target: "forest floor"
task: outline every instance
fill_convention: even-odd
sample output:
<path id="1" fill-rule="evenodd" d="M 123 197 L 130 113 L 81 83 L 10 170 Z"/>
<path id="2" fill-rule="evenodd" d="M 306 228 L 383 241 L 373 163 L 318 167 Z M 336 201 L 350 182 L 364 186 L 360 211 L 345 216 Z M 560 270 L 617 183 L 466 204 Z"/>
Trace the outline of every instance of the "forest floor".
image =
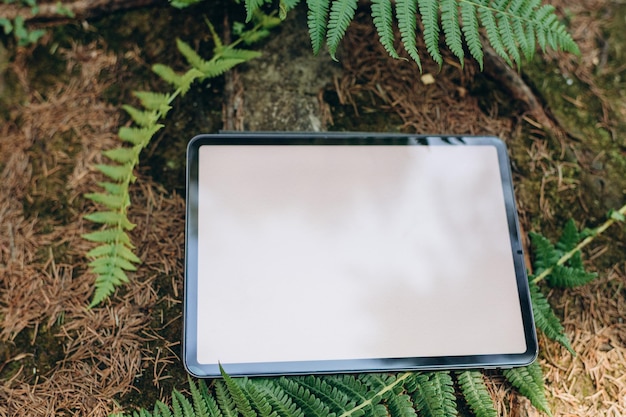
<path id="1" fill-rule="evenodd" d="M 131 221 L 137 224 L 131 235 L 142 263 L 130 283 L 103 304 L 88 310 L 95 277 L 88 271 L 85 254 L 93 246 L 80 236 L 96 227 L 82 218 L 96 208 L 82 196 L 95 190 L 101 178 L 94 166 L 104 161 L 101 151 L 117 146 L 117 129 L 129 122 L 120 105 L 134 102 L 132 90 L 162 91 L 163 85 L 149 69 L 155 63 L 182 65 L 174 43 L 177 36 L 209 52 L 210 35 L 199 14 L 220 25 L 226 9 L 220 2 L 207 2 L 181 12 L 165 6 L 126 11 L 93 20 L 72 20 L 46 28 L 47 33 L 33 46 L 18 46 L 6 36 L 0 43 L 0 416 L 102 415 L 139 406 L 151 408 L 157 399 L 168 401 L 172 388 L 186 390 L 187 378 L 180 359 L 184 242 L 184 148 L 194 134 L 215 132 L 230 124 L 245 129 L 256 104 L 246 102 L 246 113 L 229 120 L 222 105 L 246 99 L 246 91 L 260 88 L 253 75 L 262 72 L 263 59 L 244 65 L 228 78 L 193 86 L 189 93 L 176 101 L 163 129 L 144 153 L 132 192 Z M 442 69 L 425 58 L 423 75 L 412 62 L 388 59 L 364 13 L 350 27 L 337 62 L 310 54 L 305 32 L 294 38 L 278 29 L 258 48 L 267 56 L 287 52 L 325 63 L 329 81 L 307 93 L 317 100 L 321 128 L 332 130 L 499 135 L 509 148 L 522 230 L 536 231 L 554 239 L 570 217 L 581 228 L 601 225 L 610 211 L 626 204 L 626 17 L 626 3 L 614 0 L 584 0 L 573 4 L 560 0 L 552 2 L 566 20 L 583 56 L 548 52 L 521 66 L 518 80 L 530 87 L 541 108 L 519 97 L 492 72 L 481 73 L 470 60 L 462 67 L 448 54 Z M 539 360 L 544 372 L 549 402 L 555 416 L 626 416 L 626 227 L 616 224 L 584 250 L 585 266 L 599 275 L 592 283 L 571 290 L 552 290 L 548 298 L 562 320 L 577 356 L 541 336 Z M 537 411 L 494 372 L 487 384 L 502 416 L 538 415 Z M 233 81 L 237 89 L 226 101 L 224 91 Z M 231 16 L 241 15 L 243 6 L 230 5 Z M 280 85 L 263 87 L 281 95 Z"/>

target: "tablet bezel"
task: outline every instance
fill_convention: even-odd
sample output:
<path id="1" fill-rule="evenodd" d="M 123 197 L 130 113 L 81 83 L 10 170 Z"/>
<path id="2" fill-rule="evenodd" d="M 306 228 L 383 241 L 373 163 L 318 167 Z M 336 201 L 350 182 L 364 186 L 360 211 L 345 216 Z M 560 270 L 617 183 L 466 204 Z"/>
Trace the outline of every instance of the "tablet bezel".
<path id="1" fill-rule="evenodd" d="M 505 368 L 528 365 L 536 358 L 538 349 L 523 251 L 520 235 L 509 161 L 505 144 L 497 137 L 477 136 L 430 136 L 403 134 L 345 133 L 234 133 L 227 133 L 195 136 L 189 143 L 187 150 L 187 179 L 185 245 L 185 275 L 183 341 L 183 362 L 187 371 L 195 377 L 208 378 L 220 377 L 219 364 L 201 364 L 197 358 L 197 318 L 198 302 L 196 298 L 198 281 L 197 263 L 198 259 L 198 160 L 200 147 L 214 145 L 284 145 L 330 146 L 337 145 L 372 146 L 382 145 L 405 146 L 493 146 L 497 152 L 516 279 L 527 350 L 523 353 L 403 358 L 388 358 L 257 363 L 225 364 L 225 371 L 232 376 L 264 376 L 369 372 L 479 368 Z"/>

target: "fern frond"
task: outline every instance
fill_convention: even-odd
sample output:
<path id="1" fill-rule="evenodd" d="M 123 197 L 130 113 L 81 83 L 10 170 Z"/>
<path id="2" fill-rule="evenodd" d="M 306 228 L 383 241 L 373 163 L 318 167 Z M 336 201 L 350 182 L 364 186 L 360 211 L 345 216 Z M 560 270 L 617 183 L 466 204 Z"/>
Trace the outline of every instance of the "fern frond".
<path id="1" fill-rule="evenodd" d="M 416 15 L 417 9 L 417 0 L 396 0 L 396 15 L 403 45 L 409 55 L 417 64 L 421 72 L 422 71 L 421 62 L 417 48 L 416 35 L 417 19 Z"/>
<path id="2" fill-rule="evenodd" d="M 280 386 L 294 401 L 303 411 L 306 417 L 326 417 L 335 416 L 330 412 L 330 408 L 314 395 L 310 390 L 299 383 L 296 378 L 281 378 L 277 381 Z"/>
<path id="3" fill-rule="evenodd" d="M 132 171 L 133 166 L 131 164 L 117 165 L 111 165 L 99 164 L 95 166 L 98 170 L 106 176 L 115 181 L 121 181 L 125 179 L 130 177 L 134 178 Z"/>
<path id="4" fill-rule="evenodd" d="M 128 105 L 123 105 L 122 107 L 129 115 L 133 121 L 137 124 L 142 127 L 148 127 L 154 125 L 158 121 L 159 117 L 158 111 L 150 110 L 140 110 L 132 106 Z"/>
<path id="5" fill-rule="evenodd" d="M 261 6 L 267 1 L 265 0 L 245 0 L 246 16 L 246 22 L 248 22 L 252 19 L 254 12 L 258 10 L 260 6 Z"/>
<path id="6" fill-rule="evenodd" d="M 193 407 L 191 403 L 183 394 L 176 390 L 172 391 L 172 408 L 174 411 L 174 417 L 195 417 L 195 413 Z"/>
<path id="7" fill-rule="evenodd" d="M 118 137 L 123 141 L 131 143 L 133 145 L 140 145 L 143 149 L 157 131 L 158 131 L 165 126 L 162 124 L 155 124 L 155 125 L 148 127 L 139 128 L 135 127 L 121 127 L 118 132 Z"/>
<path id="8" fill-rule="evenodd" d="M 307 14 L 307 22 L 309 30 L 312 47 L 314 54 L 318 54 L 324 42 L 326 33 L 328 13 L 330 0 L 307 0 L 308 11 Z"/>
<path id="9" fill-rule="evenodd" d="M 136 91 L 132 94 L 139 99 L 142 106 L 149 110 L 156 110 L 162 113 L 166 114 L 170 108 L 169 103 L 172 98 L 169 94 L 159 93 L 148 91 Z"/>
<path id="10" fill-rule="evenodd" d="M 131 262 L 140 263 L 141 261 L 128 247 L 122 244 L 118 243 L 117 244 L 113 243 L 114 244 L 107 244 L 101 245 L 91 250 L 87 254 L 87 256 L 95 258 L 106 256 L 106 257 L 110 256 L 114 253 L 116 253 L 121 257 L 126 259 Z"/>
<path id="11" fill-rule="evenodd" d="M 237 408 L 233 399 L 230 395 L 224 381 L 216 381 L 215 386 L 215 396 L 220 410 L 223 416 L 228 417 L 234 417 L 238 416 Z"/>
<path id="12" fill-rule="evenodd" d="M 259 380 L 255 385 L 265 396 L 268 402 L 279 416 L 300 417 L 305 417 L 304 413 L 284 390 L 279 386 L 272 381 L 274 380 Z"/>
<path id="13" fill-rule="evenodd" d="M 380 42 L 391 57 L 398 59 L 399 56 L 394 46 L 393 17 L 392 5 L 390 0 L 372 0 L 371 9 L 371 13 L 375 27 L 379 36 Z"/>
<path id="14" fill-rule="evenodd" d="M 213 415 L 209 413 L 209 407 L 206 400 L 201 391 L 191 378 L 188 375 L 188 381 L 190 389 L 192 401 L 193 401 L 194 415 L 196 417 L 209 417 Z"/>
<path id="15" fill-rule="evenodd" d="M 486 388 L 483 376 L 481 372 L 469 370 L 457 373 L 457 379 L 462 393 L 467 403 L 476 417 L 497 417 L 497 413 L 494 407 L 492 398 Z"/>
<path id="16" fill-rule="evenodd" d="M 154 64 L 152 67 L 152 71 L 159 75 L 162 79 L 176 87 L 179 85 L 181 75 L 177 73 L 170 67 L 166 65 L 162 64 Z"/>
<path id="17" fill-rule="evenodd" d="M 102 154 L 113 161 L 123 165 L 132 162 L 136 157 L 137 151 L 126 147 L 118 147 L 120 148 L 115 148 L 103 151 Z"/>
<path id="18" fill-rule="evenodd" d="M 438 372 L 419 373 L 416 378 L 416 389 L 413 397 L 419 412 L 424 414 L 425 417 L 446 417 L 457 415 L 454 391 L 453 382 L 448 371 L 438 371 Z"/>
<path id="19" fill-rule="evenodd" d="M 264 394 L 255 384 L 251 383 L 246 378 L 241 382 L 243 391 L 253 407 L 256 410 L 259 417 L 278 417 L 278 413 L 273 410 L 272 406 Z"/>
<path id="20" fill-rule="evenodd" d="M 464 36 L 466 42 L 471 55 L 479 64 L 481 72 L 483 68 L 483 46 L 481 42 L 479 30 L 479 24 L 477 16 L 477 9 L 475 5 L 467 2 L 461 2 L 460 7 L 461 17 L 463 25 L 462 29 Z"/>
<path id="21" fill-rule="evenodd" d="M 530 232 L 529 235 L 532 244 L 534 248 L 534 259 L 533 263 L 534 273 L 538 274 L 555 265 L 559 262 L 560 255 L 557 251 L 554 246 L 547 238 L 540 234 L 534 232 Z"/>
<path id="22" fill-rule="evenodd" d="M 497 16 L 498 29 L 501 35 L 502 41 L 507 51 L 509 56 L 512 57 L 514 62 L 519 66 L 521 62 L 521 57 L 516 39 L 514 33 L 512 25 L 510 18 L 507 14 L 502 13 L 498 13 Z"/>
<path id="23" fill-rule="evenodd" d="M 358 0 L 333 0 L 330 10 L 330 15 L 327 30 L 327 46 L 332 59 L 336 60 L 336 51 L 338 46 L 354 16 Z"/>
<path id="24" fill-rule="evenodd" d="M 100 184 L 105 186 L 109 193 L 108 194 L 100 193 L 91 193 L 85 194 L 85 198 L 89 199 L 110 209 L 117 210 L 127 207 L 129 205 L 129 201 L 127 197 L 123 190 L 124 187 L 120 185 L 108 182 L 104 182 Z M 114 193 L 109 190 L 117 191 L 121 189 L 123 193 Z M 112 188 L 113 186 L 117 186 L 116 188 Z"/>
<path id="25" fill-rule="evenodd" d="M 223 59 L 218 59 L 209 61 L 209 65 L 205 66 L 202 70 L 202 73 L 205 77 L 210 78 L 216 77 L 222 74 L 236 66 L 246 61 L 246 59 L 238 58 L 225 58 Z"/>
<path id="26" fill-rule="evenodd" d="M 496 19 L 491 9 L 486 7 L 479 7 L 478 11 L 481 22 L 487 33 L 487 37 L 495 52 L 501 57 L 510 65 L 513 65 L 507 53 L 499 30 L 497 24 Z"/>
<path id="27" fill-rule="evenodd" d="M 564 253 L 574 249 L 579 242 L 581 238 L 573 219 L 569 219 L 564 226 L 563 231 L 556 245 L 556 249 Z"/>
<path id="28" fill-rule="evenodd" d="M 424 39 L 427 50 L 433 59 L 440 67 L 443 63 L 443 59 L 439 49 L 439 35 L 440 31 L 439 22 L 439 0 L 418 0 L 419 11 L 421 16 L 424 27 Z"/>
<path id="29" fill-rule="evenodd" d="M 513 368 L 502 371 L 505 377 L 514 387 L 518 389 L 520 393 L 527 397 L 536 408 L 550 416 L 552 416 L 545 396 L 543 378 L 539 362 L 535 362 L 526 367 Z"/>
<path id="30" fill-rule="evenodd" d="M 131 244 L 130 239 L 125 231 L 121 229 L 106 229 L 98 231 L 87 233 L 82 235 L 83 238 L 90 241 L 98 243 L 122 243 L 131 247 L 132 248 Z"/>
<path id="31" fill-rule="evenodd" d="M 251 50 L 241 49 L 230 47 L 225 47 L 216 52 L 216 58 L 223 59 L 232 59 L 239 60 L 242 62 L 251 60 L 259 57 L 262 55 L 260 52 Z"/>
<path id="32" fill-rule="evenodd" d="M 119 211 L 99 211 L 97 212 L 91 213 L 83 216 L 84 218 L 93 222 L 102 224 L 111 225 L 118 225 L 125 230 L 131 230 L 136 226 L 128 220 L 125 214 Z"/>
<path id="33" fill-rule="evenodd" d="M 531 297 L 532 307 L 536 325 L 538 329 L 542 330 L 547 337 L 558 342 L 566 348 L 571 353 L 575 356 L 575 353 L 561 323 L 554 313 L 550 305 L 538 286 L 531 279 L 529 285 Z"/>
<path id="34" fill-rule="evenodd" d="M 581 268 L 568 267 L 560 265 L 556 265 L 553 269 L 551 273 L 545 278 L 549 286 L 563 288 L 571 288 L 587 284 L 597 277 L 597 273 L 590 273 Z"/>
<path id="35" fill-rule="evenodd" d="M 454 55 L 458 58 L 462 68 L 464 64 L 464 53 L 462 41 L 461 30 L 459 20 L 459 8 L 457 0 L 441 0 L 441 18 L 442 26 L 445 36 L 446 43 Z"/>
<path id="36" fill-rule="evenodd" d="M 220 366 L 220 371 L 223 378 L 223 382 L 239 413 L 240 413 L 245 417 L 256 417 L 256 413 L 253 411 L 251 406 L 242 389 L 229 375 L 225 373 L 224 369 Z"/>

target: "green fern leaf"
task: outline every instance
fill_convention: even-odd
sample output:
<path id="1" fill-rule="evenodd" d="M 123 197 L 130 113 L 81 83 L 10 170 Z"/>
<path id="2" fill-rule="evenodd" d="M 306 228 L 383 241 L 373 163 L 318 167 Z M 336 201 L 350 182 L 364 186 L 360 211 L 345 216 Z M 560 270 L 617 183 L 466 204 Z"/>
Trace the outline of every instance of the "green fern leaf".
<path id="1" fill-rule="evenodd" d="M 580 240 L 580 235 L 573 219 L 569 219 L 564 226 L 563 231 L 556 245 L 556 249 L 564 253 L 574 249 Z"/>
<path id="2" fill-rule="evenodd" d="M 172 99 L 171 95 L 167 94 L 159 93 L 148 91 L 136 91 L 132 94 L 139 99 L 142 106 L 149 110 L 154 110 L 158 111 L 162 113 L 166 113 L 171 108 L 169 105 L 171 99 Z M 167 109 L 165 112 L 162 110 Z"/>
<path id="3" fill-rule="evenodd" d="M 416 18 L 417 6 L 417 0 L 396 0 L 396 15 L 403 45 L 409 55 L 417 64 L 421 73 L 422 69 L 419 54 L 417 50 L 416 33 L 417 22 Z"/>
<path id="4" fill-rule="evenodd" d="M 141 259 L 140 259 L 126 246 L 122 244 L 104 244 L 106 245 L 101 245 L 91 250 L 86 255 L 91 258 L 96 258 L 106 256 L 106 257 L 115 256 L 120 256 L 127 260 L 131 262 L 137 263 L 141 263 Z"/>
<path id="5" fill-rule="evenodd" d="M 245 61 L 244 59 L 234 58 L 224 58 L 226 59 L 213 60 L 208 63 L 211 64 L 204 67 L 202 72 L 205 77 L 211 78 L 216 77 L 220 75 Z"/>
<path id="6" fill-rule="evenodd" d="M 230 395 L 224 381 L 216 381 L 215 386 L 215 395 L 221 412 L 224 417 L 240 417 L 233 399 Z"/>
<path id="7" fill-rule="evenodd" d="M 535 47 L 534 41 L 529 45 L 528 41 L 522 20 L 514 16 L 511 20 L 512 27 L 515 38 L 518 43 L 521 50 L 526 60 L 531 60 Z"/>
<path id="8" fill-rule="evenodd" d="M 272 407 L 268 400 L 265 396 L 263 392 L 253 383 L 250 380 L 244 379 L 242 383 L 242 389 L 249 401 L 253 408 L 256 410 L 259 417 L 278 417 L 277 412 L 273 411 Z"/>
<path id="9" fill-rule="evenodd" d="M 476 417 L 497 417 L 497 413 L 494 407 L 492 398 L 486 388 L 483 376 L 479 371 L 469 371 L 458 372 L 457 375 L 459 386 L 467 403 Z"/>
<path id="10" fill-rule="evenodd" d="M 192 67 L 198 69 L 199 71 L 204 73 L 204 68 L 209 65 L 209 62 L 200 57 L 187 43 L 177 38 L 176 41 L 177 47 L 178 49 Z"/>
<path id="11" fill-rule="evenodd" d="M 95 166 L 98 170 L 108 177 L 116 181 L 120 182 L 125 180 L 129 178 L 134 178 L 132 171 L 133 166 L 129 164 L 123 165 L 109 165 L 99 164 Z"/>
<path id="12" fill-rule="evenodd" d="M 480 39 L 479 26 L 477 15 L 477 8 L 472 4 L 464 2 L 461 2 L 460 7 L 462 23 L 463 24 L 462 29 L 467 45 L 471 55 L 479 64 L 481 72 L 483 68 L 483 47 Z"/>
<path id="13" fill-rule="evenodd" d="M 308 388 L 304 387 L 297 382 L 296 378 L 279 378 L 278 383 L 281 387 L 295 402 L 303 411 L 306 417 L 333 417 L 336 415 L 330 412 L 330 408 L 314 395 Z"/>
<path id="14" fill-rule="evenodd" d="M 514 387 L 518 389 L 521 394 L 527 397 L 536 408 L 550 416 L 552 415 L 547 402 L 544 391 L 543 377 L 541 371 L 540 365 L 536 362 L 528 366 L 509 369 L 502 371 L 505 377 Z"/>
<path id="15" fill-rule="evenodd" d="M 121 243 L 127 245 L 132 248 L 131 244 L 130 239 L 125 231 L 121 229 L 106 229 L 81 235 L 83 238 L 90 241 L 98 243 Z"/>
<path id="16" fill-rule="evenodd" d="M 182 394 L 175 389 L 172 393 L 172 408 L 174 409 L 174 413 L 175 417 L 195 417 L 196 415 L 193 407 L 189 400 Z"/>
<path id="17" fill-rule="evenodd" d="M 103 151 L 102 154 L 108 158 L 116 162 L 124 165 L 134 161 L 137 157 L 140 149 L 133 149 L 126 147 L 120 147 Z"/>
<path id="18" fill-rule="evenodd" d="M 316 56 L 318 54 L 324 42 L 327 27 L 327 23 L 329 4 L 330 0 L 307 0 L 308 11 L 307 14 L 307 20 L 313 52 Z"/>
<path id="19" fill-rule="evenodd" d="M 338 46 L 355 14 L 357 4 L 357 0 L 334 0 L 331 5 L 328 25 L 327 40 L 328 49 L 332 59 L 336 60 L 336 51 Z"/>
<path id="20" fill-rule="evenodd" d="M 302 378 L 299 378 L 298 381 L 302 386 L 308 389 L 312 392 L 336 414 L 343 413 L 354 408 L 355 404 L 354 400 L 343 392 L 325 381 L 327 379 L 310 376 Z M 361 415 L 363 412 L 356 412 L 356 415 Z"/>
<path id="21" fill-rule="evenodd" d="M 372 0 L 371 11 L 373 22 L 377 30 L 381 43 L 390 56 L 397 59 L 400 58 L 394 46 L 393 19 L 391 0 Z"/>
<path id="22" fill-rule="evenodd" d="M 136 226 L 128 220 L 125 214 L 118 211 L 99 211 L 82 216 L 86 219 L 96 223 L 111 225 L 118 225 L 126 230 L 131 230 Z"/>
<path id="23" fill-rule="evenodd" d="M 246 22 L 248 22 L 252 19 L 254 12 L 258 10 L 260 6 L 262 6 L 265 2 L 265 0 L 245 0 L 246 16 Z"/>
<path id="24" fill-rule="evenodd" d="M 461 34 L 461 30 L 459 22 L 459 8 L 457 0 L 441 0 L 441 16 L 442 26 L 445 36 L 446 43 L 454 55 L 458 58 L 462 68 L 464 64 L 464 53 Z"/>
<path id="25" fill-rule="evenodd" d="M 377 416 L 379 415 L 386 416 L 387 414 L 385 407 L 381 404 L 382 396 L 376 396 L 375 392 L 369 390 L 367 385 L 359 379 L 351 375 L 341 375 L 339 376 L 331 376 L 325 377 L 325 381 L 345 394 L 350 398 L 354 399 L 365 413 L 365 415 L 372 416 Z"/>
<path id="26" fill-rule="evenodd" d="M 242 62 L 248 61 L 259 57 L 263 54 L 259 53 L 261 52 L 250 50 L 234 48 L 229 46 L 221 49 L 216 54 L 216 58 L 223 59 L 231 59 L 238 60 Z"/>
<path id="27" fill-rule="evenodd" d="M 160 401 L 157 401 L 154 408 L 153 417 L 174 417 L 169 408 L 166 404 Z"/>
<path id="28" fill-rule="evenodd" d="M 92 301 L 89 306 L 90 309 L 100 303 L 111 295 L 114 291 L 115 287 L 127 282 L 129 281 L 124 271 L 111 265 L 104 265 L 97 268 L 93 268 L 93 272 L 98 275 L 95 281 L 95 289 Z"/>
<path id="29" fill-rule="evenodd" d="M 122 108 L 128 113 L 132 120 L 140 126 L 145 127 L 151 126 L 155 124 L 158 120 L 159 116 L 156 111 L 152 110 L 146 111 L 140 110 L 132 106 L 128 105 L 122 105 Z"/>
<path id="30" fill-rule="evenodd" d="M 424 38 L 427 50 L 435 62 L 441 67 L 443 63 L 443 59 L 439 49 L 439 35 L 440 31 L 439 22 L 439 1 L 435 0 L 418 0 L 419 9 L 424 27 Z"/>
<path id="31" fill-rule="evenodd" d="M 232 398 L 238 412 L 242 414 L 245 417 L 256 417 L 257 415 L 252 408 L 242 389 L 236 381 L 228 375 L 220 365 L 220 371 L 223 378 L 223 381 L 230 396 Z"/>
<path id="32" fill-rule="evenodd" d="M 196 385 L 192 379 L 188 375 L 188 381 L 189 385 L 194 408 L 194 412 L 193 416 L 198 417 L 210 417 L 208 405 L 203 396 L 200 389 Z"/>
<path id="33" fill-rule="evenodd" d="M 421 373 L 417 375 L 416 381 L 417 385 L 413 397 L 419 412 L 424 414 L 425 417 L 443 417 L 456 416 L 457 412 L 455 400 L 453 382 L 448 371 L 439 371 L 437 372 Z"/>
<path id="34" fill-rule="evenodd" d="M 98 182 L 98 185 L 104 189 L 107 194 L 93 193 L 89 193 L 84 195 L 85 197 L 97 202 L 104 204 L 104 203 L 89 197 L 98 194 L 104 196 L 108 198 L 112 197 L 126 197 L 128 193 L 128 187 L 123 184 L 104 181 L 102 182 Z M 115 209 L 123 207 L 121 201 L 126 200 L 125 198 L 120 199 L 120 204 L 116 204 L 115 206 L 106 206 L 113 209 Z"/>
<path id="35" fill-rule="evenodd" d="M 391 416 L 406 417 L 417 417 L 417 412 L 416 414 L 415 407 L 410 396 L 406 394 L 396 394 L 392 395 L 388 395 L 386 399 L 389 410 Z M 385 414 L 381 414 L 384 416 Z"/>
<path id="36" fill-rule="evenodd" d="M 90 262 L 89 266 L 93 268 L 100 267 L 104 267 L 119 268 L 126 271 L 136 271 L 136 266 L 127 260 L 119 256 L 111 256 L 105 257 L 97 258 Z"/>
<path id="37" fill-rule="evenodd" d="M 557 264 L 561 256 L 552 243 L 546 238 L 538 233 L 530 232 L 529 236 L 534 249 L 534 259 L 533 266 L 535 274 L 538 274 L 551 267 Z"/>
<path id="38" fill-rule="evenodd" d="M 181 83 L 178 87 L 181 92 L 181 95 L 185 95 L 189 90 L 192 84 L 196 79 L 201 78 L 206 75 L 199 70 L 195 68 L 191 68 L 182 76 Z M 207 77 L 211 77 L 208 74 Z"/>
<path id="39" fill-rule="evenodd" d="M 258 380 L 254 385 L 262 392 L 269 403 L 279 416 L 283 417 L 305 417 L 304 413 L 284 390 L 279 386 L 272 381 L 274 380 Z"/>
<path id="40" fill-rule="evenodd" d="M 548 285 L 561 288 L 571 288 L 583 285 L 588 283 L 597 277 L 597 273 L 590 273 L 581 268 L 576 268 L 557 265 L 546 278 Z"/>
<path id="41" fill-rule="evenodd" d="M 533 312 L 536 326 L 549 338 L 558 342 L 566 348 L 571 353 L 575 356 L 575 353 L 561 323 L 554 313 L 550 305 L 538 286 L 532 282 L 532 277 L 529 277 L 530 281 L 529 285 Z"/>
<path id="42" fill-rule="evenodd" d="M 161 64 L 156 64 L 152 66 L 152 70 L 158 75 L 165 81 L 177 87 L 178 87 L 180 83 L 181 75 L 175 72 L 171 67 Z"/>
<path id="43" fill-rule="evenodd" d="M 501 57 L 510 65 L 513 65 L 507 53 L 499 30 L 494 16 L 492 10 L 486 7 L 481 7 L 479 11 L 480 20 L 487 33 L 487 37 L 495 52 Z"/>
<path id="44" fill-rule="evenodd" d="M 89 193 L 85 194 L 85 198 L 89 199 L 95 202 L 103 205 L 110 209 L 115 210 L 124 208 L 128 206 L 129 202 L 127 194 L 123 195 L 110 194 L 98 193 Z M 113 184 L 111 183 L 104 183 L 107 184 Z"/>
<path id="45" fill-rule="evenodd" d="M 154 135 L 159 130 L 165 126 L 162 124 L 157 124 L 150 127 L 139 128 L 133 127 L 121 127 L 118 131 L 118 135 L 121 140 L 128 142 L 134 145 L 138 145 L 144 148 Z"/>
<path id="46" fill-rule="evenodd" d="M 509 16 L 503 13 L 498 13 L 497 15 L 498 29 L 501 35 L 502 41 L 508 53 L 513 59 L 514 62 L 519 66 L 521 62 L 521 57 L 514 33 L 511 21 L 510 22 Z"/>

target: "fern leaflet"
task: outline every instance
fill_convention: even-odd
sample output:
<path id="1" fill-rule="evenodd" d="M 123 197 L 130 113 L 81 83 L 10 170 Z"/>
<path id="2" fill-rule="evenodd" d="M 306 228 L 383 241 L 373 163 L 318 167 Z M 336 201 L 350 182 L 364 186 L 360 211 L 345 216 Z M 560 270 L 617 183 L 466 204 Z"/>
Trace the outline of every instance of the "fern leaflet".
<path id="1" fill-rule="evenodd" d="M 327 41 L 328 49 L 331 56 L 336 61 L 336 51 L 338 46 L 355 14 L 357 3 L 358 0 L 333 0 L 330 12 L 330 16 L 328 24 Z"/>
<path id="2" fill-rule="evenodd" d="M 467 403 L 476 417 L 497 417 L 497 413 L 493 405 L 493 401 L 487 390 L 482 374 L 477 371 L 471 371 L 469 370 L 457 373 L 457 377 L 460 388 Z"/>
<path id="3" fill-rule="evenodd" d="M 459 22 L 459 8 L 456 0 L 441 0 L 441 20 L 443 29 L 445 36 L 446 43 L 452 52 L 459 60 L 462 66 L 464 65 L 464 53 L 461 34 L 461 30 Z"/>
<path id="4" fill-rule="evenodd" d="M 396 0 L 396 14 L 398 22 L 398 25 L 404 47 L 409 55 L 417 64 L 421 72 L 422 69 L 421 62 L 417 48 L 416 33 L 415 33 L 417 25 L 416 17 L 417 7 L 417 0 Z"/>
<path id="5" fill-rule="evenodd" d="M 318 54 L 324 42 L 327 26 L 327 21 L 329 5 L 329 0 L 307 0 L 308 9 L 307 18 L 311 42 L 314 54 Z"/>
<path id="6" fill-rule="evenodd" d="M 538 362 L 534 362 L 530 366 L 509 369 L 502 371 L 507 380 L 525 396 L 530 399 L 531 403 L 538 409 L 546 413 L 547 415 L 552 416 L 544 392 L 543 376 L 540 366 Z"/>
<path id="7" fill-rule="evenodd" d="M 538 286 L 531 281 L 529 284 L 534 317 L 537 328 L 543 331 L 547 337 L 558 342 L 565 347 L 568 351 L 574 355 L 575 353 L 561 323 L 554 313 L 550 305 Z"/>
<path id="8" fill-rule="evenodd" d="M 381 43 L 390 56 L 397 59 L 400 58 L 394 46 L 393 19 L 391 0 L 372 0 L 371 11 L 373 22 L 377 30 Z"/>
<path id="9" fill-rule="evenodd" d="M 443 63 L 443 59 L 439 49 L 439 35 L 440 31 L 439 24 L 439 12 L 438 7 L 440 3 L 436 0 L 418 0 L 419 9 L 424 27 L 424 38 L 427 50 L 435 62 L 439 64 L 440 68 Z"/>

